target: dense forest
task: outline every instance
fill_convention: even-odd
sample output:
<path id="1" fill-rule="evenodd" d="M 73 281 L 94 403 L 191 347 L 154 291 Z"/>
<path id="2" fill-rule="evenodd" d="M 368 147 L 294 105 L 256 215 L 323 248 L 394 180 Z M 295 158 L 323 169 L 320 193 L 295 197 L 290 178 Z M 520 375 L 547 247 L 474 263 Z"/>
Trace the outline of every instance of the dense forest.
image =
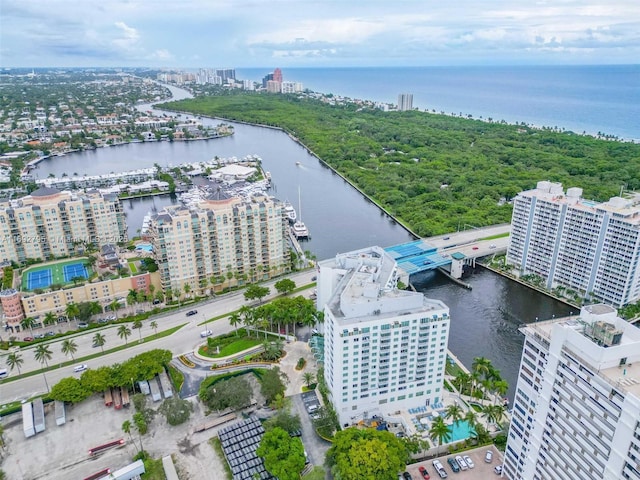
<path id="1" fill-rule="evenodd" d="M 319 100 L 299 96 L 250 93 L 243 92 L 204 97 L 168 103 L 162 107 L 198 114 L 280 127 L 296 137 L 312 151 L 420 236 L 426 236 L 454 231 L 461 223 L 476 226 L 510 222 L 511 206 L 508 201 L 520 191 L 533 188 L 539 180 L 560 181 L 567 187 L 583 187 L 585 198 L 602 201 L 620 193 L 621 185 L 630 190 L 640 188 L 640 145 L 606 140 L 565 132 L 463 118 L 417 111 L 391 112 L 362 107 L 354 103 L 335 106 Z"/>

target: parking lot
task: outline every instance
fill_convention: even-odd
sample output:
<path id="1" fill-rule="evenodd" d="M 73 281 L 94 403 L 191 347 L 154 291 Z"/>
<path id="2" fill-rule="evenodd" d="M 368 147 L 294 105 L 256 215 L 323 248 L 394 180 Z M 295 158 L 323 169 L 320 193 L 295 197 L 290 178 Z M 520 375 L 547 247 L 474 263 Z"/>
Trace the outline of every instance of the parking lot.
<path id="1" fill-rule="evenodd" d="M 460 453 L 438 457 L 449 477 L 458 480 L 496 480 L 502 477 L 494 472 L 495 466 L 502 465 L 503 459 L 502 455 L 494 446 L 486 446 Z M 412 464 L 407 466 L 407 470 L 411 475 L 414 480 L 422 480 L 423 478 L 419 471 L 419 467 L 422 466 L 426 468 L 431 480 L 438 480 L 440 478 L 432 464 L 432 460 Z M 448 459 L 457 455 L 468 455 L 472 460 L 474 464 L 473 468 L 457 473 L 453 472 L 447 460 Z M 490 464 L 485 461 L 485 455 L 488 449 L 493 452 L 493 458 Z"/>

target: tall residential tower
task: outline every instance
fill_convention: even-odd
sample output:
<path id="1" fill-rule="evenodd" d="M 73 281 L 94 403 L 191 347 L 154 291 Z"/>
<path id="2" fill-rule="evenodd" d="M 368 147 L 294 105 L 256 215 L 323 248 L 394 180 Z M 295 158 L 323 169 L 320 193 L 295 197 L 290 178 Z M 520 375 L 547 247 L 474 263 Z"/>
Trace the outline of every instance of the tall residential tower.
<path id="1" fill-rule="evenodd" d="M 603 203 L 581 199 L 582 188 L 569 188 L 565 194 L 561 184 L 541 180 L 535 189 L 522 192 L 514 199 L 510 245 L 507 254 L 507 262 L 519 269 L 521 275 L 533 274 L 541 277 L 548 289 L 560 288 L 573 291 L 582 298 L 594 299 L 616 306 L 620 306 L 637 301 L 640 296 L 640 199 L 637 195 L 626 198 L 614 197 Z"/>
<path id="2" fill-rule="evenodd" d="M 581 308 L 580 316 L 530 324 L 522 329 L 525 339 L 505 456 L 504 473 L 510 480 L 640 479 L 640 335 L 640 329 L 617 317 L 615 308 L 601 303 Z"/>
<path id="3" fill-rule="evenodd" d="M 397 289 L 399 272 L 395 261 L 379 246 L 337 255 L 335 259 L 319 262 L 318 291 L 318 309 L 323 309 L 325 341 L 324 355 L 325 375 L 331 398 L 341 424 L 350 424 L 364 417 L 380 414 L 385 415 L 393 414 L 399 409 L 422 405 L 432 405 L 441 401 L 450 321 L 448 307 L 440 301 L 427 299 L 420 293 Z"/>

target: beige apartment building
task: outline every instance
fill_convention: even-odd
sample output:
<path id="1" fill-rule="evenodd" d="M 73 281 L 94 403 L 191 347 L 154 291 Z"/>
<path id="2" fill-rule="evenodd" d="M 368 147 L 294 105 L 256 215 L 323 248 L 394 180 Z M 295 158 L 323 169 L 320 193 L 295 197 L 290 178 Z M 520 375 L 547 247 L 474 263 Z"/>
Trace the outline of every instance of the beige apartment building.
<path id="1" fill-rule="evenodd" d="M 83 193 L 72 192 L 43 187 L 22 198 L 11 200 L 0 200 L 0 261 L 13 261 L 22 263 L 29 259 L 38 259 L 47 260 L 75 254 L 77 247 L 84 243 L 91 243 L 99 246 L 106 243 L 116 243 L 127 240 L 126 224 L 121 202 L 115 194 L 103 194 L 94 190 Z"/>
<path id="2" fill-rule="evenodd" d="M 4 313 L 3 322 L 12 327 L 18 326 L 25 317 L 41 318 L 49 312 L 53 312 L 56 316 L 65 315 L 66 306 L 71 303 L 98 302 L 103 308 L 117 299 L 126 299 L 127 295 L 131 289 L 149 294 L 151 284 L 158 290 L 160 289 L 160 274 L 156 272 L 89 283 L 73 287 L 37 294 L 33 292 L 19 292 L 13 289 L 0 292 L 0 300 Z"/>
<path id="3" fill-rule="evenodd" d="M 260 194 L 247 199 L 233 197 L 219 190 L 190 206 L 183 205 L 166 207 L 151 218 L 149 232 L 160 274 L 162 287 L 165 292 L 169 289 L 175 294 L 184 294 L 186 284 L 190 292 L 205 292 L 211 289 L 219 291 L 227 286 L 265 280 L 289 271 L 290 267 L 288 233 L 288 223 L 284 215 L 284 204 L 271 197 Z"/>

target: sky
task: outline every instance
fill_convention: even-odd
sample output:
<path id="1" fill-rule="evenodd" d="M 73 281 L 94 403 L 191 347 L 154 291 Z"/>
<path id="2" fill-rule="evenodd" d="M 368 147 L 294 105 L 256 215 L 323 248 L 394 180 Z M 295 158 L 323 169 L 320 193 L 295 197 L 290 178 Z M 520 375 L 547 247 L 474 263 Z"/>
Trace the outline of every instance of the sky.
<path id="1" fill-rule="evenodd" d="M 479 65 L 635 64 L 640 60 L 640 0 L 254 0 L 0 0 L 0 67 L 129 67 L 139 66 L 172 68 L 221 67 L 243 68 L 276 66 L 287 67 Z"/>

